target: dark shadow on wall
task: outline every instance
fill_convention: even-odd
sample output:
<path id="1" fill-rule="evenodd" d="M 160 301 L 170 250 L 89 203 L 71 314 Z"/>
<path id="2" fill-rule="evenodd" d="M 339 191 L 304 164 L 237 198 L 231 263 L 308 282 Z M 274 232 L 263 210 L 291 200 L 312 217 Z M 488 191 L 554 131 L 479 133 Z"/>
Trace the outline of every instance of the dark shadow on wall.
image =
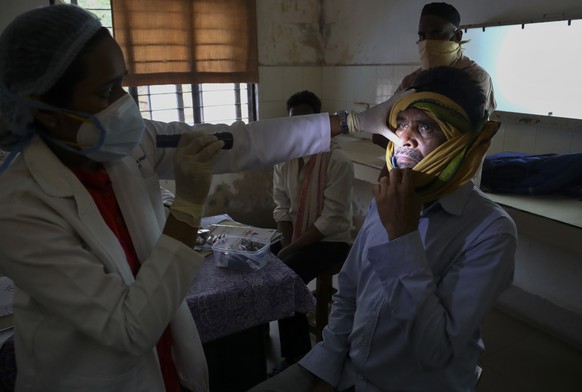
<path id="1" fill-rule="evenodd" d="M 215 176 L 213 180 L 213 185 L 206 203 L 205 211 L 205 215 L 210 215 L 227 214 L 237 221 L 258 227 L 275 228 L 276 226 L 272 216 L 274 205 L 272 194 L 272 177 L 273 173 L 272 168 L 267 169 L 257 170 Z"/>

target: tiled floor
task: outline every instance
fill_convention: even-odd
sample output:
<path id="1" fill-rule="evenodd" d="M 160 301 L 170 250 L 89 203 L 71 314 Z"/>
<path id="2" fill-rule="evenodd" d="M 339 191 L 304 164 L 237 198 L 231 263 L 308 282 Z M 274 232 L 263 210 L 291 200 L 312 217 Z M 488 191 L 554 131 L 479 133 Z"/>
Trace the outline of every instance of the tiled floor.
<path id="1" fill-rule="evenodd" d="M 560 340 L 554 338 L 514 318 L 499 310 L 495 309 L 487 317 L 483 331 L 486 349 L 479 364 L 484 369 L 476 392 L 582 392 L 582 352 L 571 347 Z M 268 370 L 280 359 L 278 330 L 276 322 L 271 322 L 270 327 L 270 340 L 267 347 Z"/>

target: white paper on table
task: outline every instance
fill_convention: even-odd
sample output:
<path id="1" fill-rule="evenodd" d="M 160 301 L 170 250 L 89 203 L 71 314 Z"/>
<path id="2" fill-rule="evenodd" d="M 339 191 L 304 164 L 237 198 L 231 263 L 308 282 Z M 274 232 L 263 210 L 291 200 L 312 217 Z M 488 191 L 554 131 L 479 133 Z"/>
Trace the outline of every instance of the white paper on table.
<path id="1" fill-rule="evenodd" d="M 222 215 L 217 215 L 205 217 L 204 216 L 201 220 L 201 227 L 207 229 L 212 225 L 217 224 L 223 221 L 233 221 L 233 219 L 227 214 L 220 214 Z"/>

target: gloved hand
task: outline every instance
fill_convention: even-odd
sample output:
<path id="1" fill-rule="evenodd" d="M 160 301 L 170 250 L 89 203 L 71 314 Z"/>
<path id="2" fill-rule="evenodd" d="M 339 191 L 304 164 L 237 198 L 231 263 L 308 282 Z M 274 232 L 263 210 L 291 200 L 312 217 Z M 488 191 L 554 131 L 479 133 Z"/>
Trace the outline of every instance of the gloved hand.
<path id="1" fill-rule="evenodd" d="M 396 143 L 398 141 L 398 137 L 388 128 L 387 123 L 388 116 L 395 102 L 399 100 L 400 98 L 415 91 L 412 89 L 410 90 L 404 90 L 396 93 L 389 99 L 363 112 L 358 113 L 354 112 L 348 114 L 347 120 L 348 124 L 349 132 L 352 133 L 359 131 L 381 134 L 390 140 Z"/>
<path id="2" fill-rule="evenodd" d="M 170 208 L 170 213 L 177 219 L 188 224 L 193 227 L 199 227 L 203 207 L 211 184 L 212 172 L 218 153 L 224 144 L 214 136 L 202 131 L 193 131 L 182 135 L 179 142 L 174 159 L 174 169 L 176 192 L 176 196 Z"/>

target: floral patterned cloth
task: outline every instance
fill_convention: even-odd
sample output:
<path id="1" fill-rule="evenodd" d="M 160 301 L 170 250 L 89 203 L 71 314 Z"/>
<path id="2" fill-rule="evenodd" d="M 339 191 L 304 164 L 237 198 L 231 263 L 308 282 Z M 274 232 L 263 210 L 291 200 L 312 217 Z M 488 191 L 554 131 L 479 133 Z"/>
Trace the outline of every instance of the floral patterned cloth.
<path id="1" fill-rule="evenodd" d="M 269 260 L 264 267 L 257 271 L 247 272 L 232 269 L 216 267 L 213 261 L 212 255 L 207 256 L 200 270 L 198 277 L 194 281 L 186 296 L 187 304 L 191 310 L 203 343 L 267 322 L 291 316 L 296 312 L 307 313 L 313 310 L 315 306 L 315 299 L 308 288 L 298 276 L 272 253 L 268 253 Z"/>

